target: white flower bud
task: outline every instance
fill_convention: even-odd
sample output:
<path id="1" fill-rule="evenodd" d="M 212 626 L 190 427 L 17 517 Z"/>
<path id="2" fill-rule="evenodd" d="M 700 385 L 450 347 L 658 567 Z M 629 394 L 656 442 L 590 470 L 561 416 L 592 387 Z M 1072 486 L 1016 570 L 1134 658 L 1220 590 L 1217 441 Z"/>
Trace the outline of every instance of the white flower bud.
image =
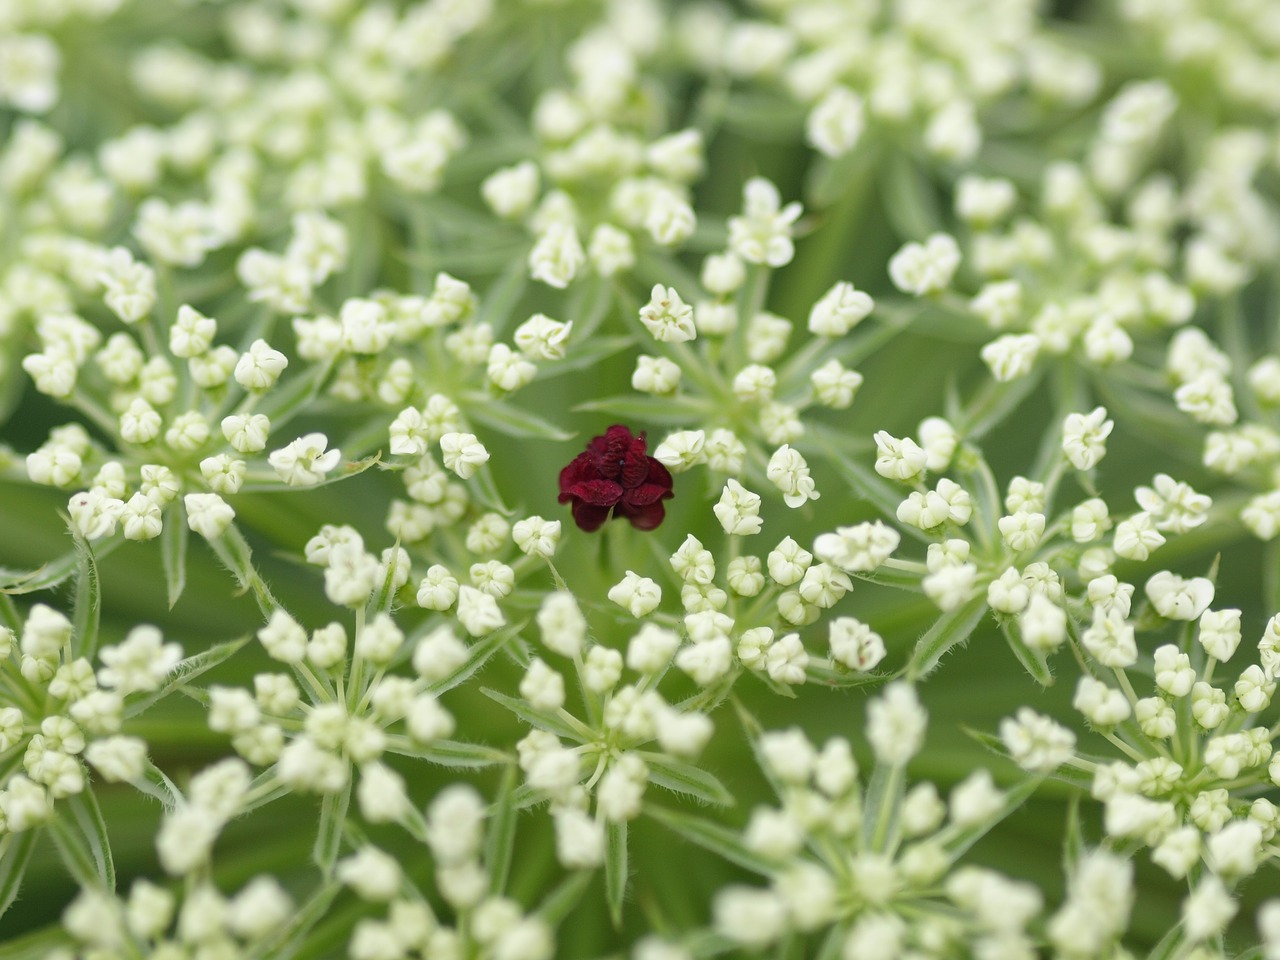
<path id="1" fill-rule="evenodd" d="M 600 276 L 607 277 L 630 270 L 635 265 L 635 252 L 630 234 L 609 223 L 600 223 L 593 231 L 589 242 L 588 255 L 595 270 Z"/>
<path id="2" fill-rule="evenodd" d="M 528 265 L 531 278 L 559 289 L 566 288 L 586 261 L 586 254 L 582 247 L 577 231 L 571 223 L 556 221 L 546 226 L 529 254 Z"/>
<path id="3" fill-rule="evenodd" d="M 760 532 L 763 522 L 759 515 L 761 500 L 759 496 L 743 487 L 737 480 L 730 478 L 726 482 L 723 492 L 713 511 L 727 534 L 741 536 L 756 534 Z"/>
<path id="4" fill-rule="evenodd" d="M 910 438 L 897 439 L 884 431 L 879 431 L 873 436 L 877 446 L 876 472 L 885 478 L 903 481 L 910 480 L 920 475 L 925 469 L 928 458 L 927 453 Z"/>
<path id="5" fill-rule="evenodd" d="M 1157 530 L 1154 518 L 1146 512 L 1140 512 L 1117 524 L 1113 540 L 1114 548 L 1117 555 L 1126 559 L 1141 561 L 1146 560 L 1152 551 L 1166 542 L 1164 536 Z"/>
<path id="6" fill-rule="evenodd" d="M 487 450 L 474 434 L 454 432 L 443 434 L 440 439 L 441 453 L 444 466 L 465 480 L 471 478 L 481 466 L 489 460 L 490 456 Z"/>
<path id="7" fill-rule="evenodd" d="M 1058 649 L 1067 637 L 1067 624 L 1065 611 L 1057 604 L 1040 592 L 1032 592 L 1027 606 L 1019 616 L 1019 623 L 1022 633 L 1023 640 L 1031 649 L 1044 653 L 1050 653 Z"/>
<path id="8" fill-rule="evenodd" d="M 910 242 L 893 255 L 889 264 L 889 274 L 894 285 L 904 293 L 920 296 L 941 292 L 948 287 L 961 259 L 959 247 L 954 238 L 946 234 L 936 233 L 928 238 L 924 244 Z"/>
<path id="9" fill-rule="evenodd" d="M 1160 571 L 1151 577 L 1146 584 L 1145 591 L 1157 613 L 1166 619 L 1188 621 L 1197 619 L 1213 600 L 1214 587 L 1211 581 L 1205 578 L 1195 578 L 1185 579 L 1168 571 Z"/>
<path id="10" fill-rule="evenodd" d="M 622 580 L 608 591 L 608 599 L 629 611 L 633 617 L 641 618 L 656 609 L 661 600 L 661 588 L 650 578 L 640 576 L 629 569 Z"/>
<path id="11" fill-rule="evenodd" d="M 1041 346 L 1040 336 L 1034 334 L 1006 334 L 985 345 L 979 353 L 991 371 L 993 377 L 999 382 L 1007 382 L 1026 376 L 1031 372 Z"/>
<path id="12" fill-rule="evenodd" d="M 1026 608 L 1031 596 L 1030 591 L 1016 567 L 1010 567 L 988 585 L 987 596 L 987 603 L 993 610 L 1008 614 L 1018 614 Z"/>
<path id="13" fill-rule="evenodd" d="M 672 361 L 666 358 L 642 355 L 637 358 L 637 365 L 631 379 L 632 387 L 638 391 L 662 396 L 672 394 L 678 389 L 681 377 L 680 367 Z"/>
<path id="14" fill-rule="evenodd" d="M 571 808 L 563 808 L 554 813 L 557 858 L 561 865 L 569 869 L 591 869 L 601 865 L 604 857 L 605 839 L 603 824 L 594 820 L 585 812 Z"/>
<path id="15" fill-rule="evenodd" d="M 808 319 L 808 330 L 815 335 L 834 338 L 844 336 L 874 310 L 874 302 L 868 294 L 855 289 L 851 283 L 841 281 L 833 286 L 811 309 Z"/>
<path id="16" fill-rule="evenodd" d="M 712 903 L 713 923 L 717 932 L 731 941 L 755 949 L 764 948 L 779 938 L 785 930 L 787 919 L 786 907 L 777 894 L 769 890 L 738 886 L 722 888 L 716 895 Z"/>
<path id="17" fill-rule="evenodd" d="M 517 547 L 527 555 L 548 558 L 554 554 L 559 542 L 561 531 L 561 521 L 548 521 L 539 516 L 532 516 L 514 523 L 512 530 L 512 538 Z"/>
<path id="18" fill-rule="evenodd" d="M 879 762 L 895 766 L 902 766 L 921 749 L 927 726 L 927 714 L 920 704 L 913 687 L 904 681 L 895 681 L 884 688 L 883 693 L 868 704 L 867 714 L 866 735 Z"/>
<path id="19" fill-rule="evenodd" d="M 1083 714 L 1093 726 L 1105 728 L 1112 727 L 1128 718 L 1130 714 L 1129 704 L 1123 693 L 1091 677 L 1085 676 L 1079 680 L 1072 705 Z"/>
<path id="20" fill-rule="evenodd" d="M 884 658 L 886 651 L 883 639 L 867 625 L 852 617 L 840 617 L 829 624 L 829 643 L 832 659 L 858 672 L 866 672 L 875 668 Z"/>
<path id="21" fill-rule="evenodd" d="M 674 432 L 661 442 L 655 450 L 653 456 L 671 471 L 676 473 L 685 471 L 706 460 L 706 434 L 700 430 Z"/>
<path id="22" fill-rule="evenodd" d="M 1007 797 L 996 787 L 988 770 L 978 769 L 953 788 L 949 800 L 950 822 L 961 827 L 977 826 L 996 818 L 1002 811 Z"/>
<path id="23" fill-rule="evenodd" d="M 640 310 L 640 320 L 655 340 L 662 342 L 682 342 L 694 339 L 696 335 L 692 308 L 686 305 L 674 288 L 657 285 L 652 288 L 650 301 Z"/>
<path id="24" fill-rule="evenodd" d="M 208 539 L 213 539 L 221 536 L 229 526 L 235 515 L 234 509 L 215 493 L 207 494 L 188 494 L 184 496 L 184 505 L 186 510 L 188 525 L 192 531 Z"/>
<path id="25" fill-rule="evenodd" d="M 1000 725 L 1000 737 L 1011 756 L 1023 769 L 1031 772 L 1046 773 L 1054 771 L 1074 755 L 1075 735 L 1068 729 L 1026 707 L 1018 709 L 1016 718 L 1005 718 Z"/>
<path id="26" fill-rule="evenodd" d="M 809 144 L 825 155 L 833 158 L 843 156 L 855 147 L 864 130 L 864 103 L 859 95 L 842 84 L 831 88 L 811 110 L 806 120 L 806 138 Z"/>
<path id="27" fill-rule="evenodd" d="M 517 165 L 499 170 L 487 177 L 481 184 L 481 193 L 485 202 L 495 214 L 505 219 L 517 220 L 524 216 L 532 206 L 540 189 L 540 180 L 538 168 L 532 161 L 523 161 Z"/>

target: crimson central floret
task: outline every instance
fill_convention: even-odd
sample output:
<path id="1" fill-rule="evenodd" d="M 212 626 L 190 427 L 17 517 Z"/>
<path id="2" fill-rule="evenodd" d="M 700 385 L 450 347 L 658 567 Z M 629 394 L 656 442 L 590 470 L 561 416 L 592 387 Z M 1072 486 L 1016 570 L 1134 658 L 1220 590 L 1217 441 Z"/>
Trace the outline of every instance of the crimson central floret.
<path id="1" fill-rule="evenodd" d="M 612 516 L 626 517 L 637 529 L 650 530 L 655 528 L 664 520 L 665 510 L 662 501 L 673 497 L 673 481 L 665 465 L 646 453 L 647 445 L 644 431 L 635 436 L 627 426 L 613 425 L 602 435 L 592 439 L 585 450 L 561 471 L 559 478 L 559 503 L 572 503 L 573 519 L 584 531 L 594 531 Z"/>

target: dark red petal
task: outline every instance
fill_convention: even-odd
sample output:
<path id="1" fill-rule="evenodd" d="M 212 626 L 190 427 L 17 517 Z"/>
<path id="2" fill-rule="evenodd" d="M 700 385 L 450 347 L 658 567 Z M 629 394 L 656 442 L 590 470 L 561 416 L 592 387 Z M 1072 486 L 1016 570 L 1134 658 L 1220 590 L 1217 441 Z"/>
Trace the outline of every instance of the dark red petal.
<path id="1" fill-rule="evenodd" d="M 572 506 L 572 515 L 579 528 L 588 532 L 598 529 L 608 518 L 610 514 L 610 508 L 588 504 L 577 499 Z"/>
<path id="2" fill-rule="evenodd" d="M 671 491 L 658 484 L 650 483 L 645 483 L 636 487 L 626 490 L 623 495 L 622 501 L 631 507 L 641 507 L 671 496 Z"/>
<path id="3" fill-rule="evenodd" d="M 623 495 L 623 488 L 618 484 L 609 480 L 597 479 L 582 482 L 574 485 L 567 492 L 575 498 L 590 504 L 607 507 L 616 504 Z"/>
<path id="4" fill-rule="evenodd" d="M 667 497 L 672 496 L 673 481 L 669 470 L 659 461 L 652 457 L 648 457 L 649 471 L 646 479 L 648 483 L 658 484 L 668 491 Z"/>
<path id="5" fill-rule="evenodd" d="M 665 508 L 659 499 L 651 504 L 634 508 L 630 508 L 623 504 L 619 508 L 620 515 L 625 516 L 629 519 L 635 528 L 642 530 L 653 530 L 661 524 L 665 516 Z"/>
<path id="6" fill-rule="evenodd" d="M 612 425 L 606 431 L 605 436 L 607 444 L 611 450 L 621 451 L 629 448 L 635 439 L 630 429 L 624 425 Z"/>
<path id="7" fill-rule="evenodd" d="M 649 458 L 643 452 L 643 448 L 638 452 L 633 449 L 624 458 L 621 471 L 620 481 L 624 487 L 635 487 L 643 483 L 650 473 Z"/>
<path id="8" fill-rule="evenodd" d="M 588 448 L 588 454 L 593 465 L 601 476 L 611 480 L 618 479 L 622 472 L 627 455 L 634 445 L 635 439 L 627 427 L 620 425 L 612 425 L 603 435 L 593 439 Z"/>
<path id="9" fill-rule="evenodd" d="M 561 470 L 559 477 L 559 487 L 562 498 L 560 502 L 566 502 L 565 496 L 571 487 L 579 483 L 599 478 L 599 473 L 592 464 L 587 454 L 581 454 Z"/>

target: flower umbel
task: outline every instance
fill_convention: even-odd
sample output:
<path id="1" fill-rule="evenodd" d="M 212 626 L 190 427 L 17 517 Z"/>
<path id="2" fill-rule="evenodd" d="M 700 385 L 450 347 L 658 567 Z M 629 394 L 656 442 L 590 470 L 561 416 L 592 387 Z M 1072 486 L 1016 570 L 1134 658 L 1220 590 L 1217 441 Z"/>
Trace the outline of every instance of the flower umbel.
<path id="1" fill-rule="evenodd" d="M 586 450 L 561 471 L 559 503 L 571 503 L 574 520 L 581 529 L 593 532 L 612 516 L 626 517 L 638 529 L 651 530 L 660 525 L 666 513 L 662 501 L 673 497 L 672 478 L 666 467 L 646 452 L 647 444 L 644 432 L 634 436 L 627 426 L 613 425 L 603 434 L 592 439 Z"/>

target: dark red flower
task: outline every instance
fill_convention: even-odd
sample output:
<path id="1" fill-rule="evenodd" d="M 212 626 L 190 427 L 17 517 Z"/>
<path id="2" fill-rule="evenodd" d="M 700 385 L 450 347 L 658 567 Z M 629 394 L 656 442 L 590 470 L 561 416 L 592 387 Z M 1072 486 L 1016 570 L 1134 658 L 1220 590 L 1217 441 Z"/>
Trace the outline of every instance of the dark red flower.
<path id="1" fill-rule="evenodd" d="M 595 531 L 611 516 L 626 517 L 637 529 L 650 530 L 655 528 L 664 520 L 665 510 L 662 501 L 674 497 L 671 474 L 661 462 L 646 454 L 647 445 L 644 432 L 634 436 L 625 425 L 613 425 L 602 435 L 592 439 L 585 450 L 561 471 L 559 478 L 559 503 L 572 503 L 572 515 L 578 526 L 585 531 Z"/>

